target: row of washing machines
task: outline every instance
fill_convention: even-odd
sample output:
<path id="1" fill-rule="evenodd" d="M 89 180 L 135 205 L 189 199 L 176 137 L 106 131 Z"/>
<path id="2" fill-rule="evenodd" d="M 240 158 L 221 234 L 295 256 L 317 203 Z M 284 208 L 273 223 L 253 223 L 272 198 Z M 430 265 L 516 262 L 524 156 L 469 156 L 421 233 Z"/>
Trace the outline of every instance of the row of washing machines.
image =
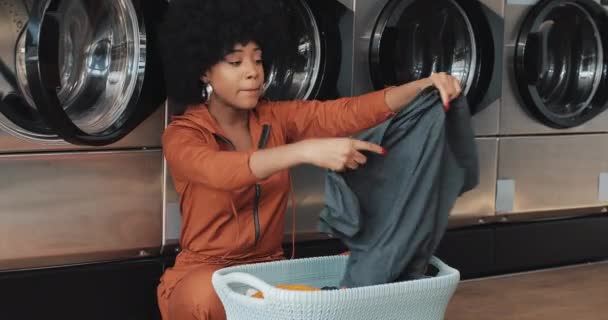
<path id="1" fill-rule="evenodd" d="M 460 80 L 472 109 L 481 166 L 481 180 L 479 186 L 459 199 L 452 211 L 451 227 L 524 220 L 562 218 L 566 216 L 605 212 L 608 205 L 608 112 L 603 112 L 608 106 L 608 19 L 606 3 L 590 0 L 575 1 L 561 0 L 532 1 L 528 0 L 458 0 L 412 1 L 403 0 L 363 1 L 340 2 L 341 9 L 333 18 L 340 21 L 342 57 L 338 87 L 340 95 L 354 95 L 413 80 L 441 71 L 448 72 Z M 322 173 L 312 168 L 299 168 L 295 177 L 299 233 L 315 235 L 318 213 L 323 206 Z M 314 9 L 315 0 L 307 3 Z M 321 15 L 324 9 L 312 13 Z"/>
<path id="2" fill-rule="evenodd" d="M 529 220 L 562 218 L 566 216 L 604 213 L 608 206 L 608 112 L 603 112 L 608 106 L 608 3 L 591 0 L 570 1 L 566 0 L 448 0 L 426 1 L 398 0 L 333 2 L 309 0 L 303 4 L 309 6 L 308 19 L 317 20 L 317 48 L 327 56 L 336 56 L 330 44 L 336 41 L 325 35 L 340 34 L 340 60 L 334 67 L 339 76 L 334 80 L 320 79 L 334 96 L 355 95 L 428 76 L 432 72 L 448 72 L 459 79 L 471 106 L 481 166 L 481 180 L 479 186 L 459 199 L 452 211 L 451 227 Z M 295 170 L 298 234 L 301 238 L 324 237 L 316 232 L 318 214 L 323 206 L 323 172 L 312 167 L 303 167 Z M 335 10 L 327 10 L 320 4 L 334 6 Z M 325 72 L 332 75 L 330 67 L 326 64 Z M 302 34 L 303 41 L 314 39 Z M 340 22 L 327 25 L 324 20 Z"/>
<path id="3" fill-rule="evenodd" d="M 608 104 L 608 9 L 603 0 L 287 0 L 292 8 L 293 38 L 300 40 L 297 56 L 273 64 L 265 93 L 272 99 L 327 99 L 356 95 L 428 76 L 432 72 L 449 72 L 461 81 L 472 109 L 482 173 L 479 186 L 459 199 L 452 212 L 451 227 L 539 219 L 605 212 L 608 207 L 608 112 L 604 112 Z M 176 244 L 180 231 L 179 202 L 163 163 L 160 138 L 171 112 L 164 98 L 158 53 L 154 51 L 155 21 L 159 21 L 166 4 L 163 0 L 62 1 L 46 0 L 0 1 L 0 207 L 0 270 L 8 270 L 154 255 L 164 247 Z M 315 228 L 323 205 L 324 171 L 305 165 L 293 170 L 296 193 L 297 235 L 300 239 L 321 238 Z"/>

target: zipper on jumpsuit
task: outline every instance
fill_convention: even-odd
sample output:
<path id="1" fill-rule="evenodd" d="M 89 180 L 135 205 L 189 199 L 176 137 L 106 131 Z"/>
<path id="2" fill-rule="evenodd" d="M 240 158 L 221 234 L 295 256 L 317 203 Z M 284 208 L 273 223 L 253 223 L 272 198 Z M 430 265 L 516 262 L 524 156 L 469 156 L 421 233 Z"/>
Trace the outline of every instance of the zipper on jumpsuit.
<path id="1" fill-rule="evenodd" d="M 261 185 L 257 183 L 255 185 L 255 194 L 253 212 L 254 228 L 255 236 L 254 247 L 258 242 L 261 234 L 259 219 L 259 206 L 262 193 Z M 268 124 L 264 124 L 258 145 L 258 149 L 262 149 L 266 146 L 270 131 L 271 126 Z M 234 151 L 236 148 L 232 142 L 227 138 L 218 134 L 214 134 L 223 141 L 231 146 Z"/>

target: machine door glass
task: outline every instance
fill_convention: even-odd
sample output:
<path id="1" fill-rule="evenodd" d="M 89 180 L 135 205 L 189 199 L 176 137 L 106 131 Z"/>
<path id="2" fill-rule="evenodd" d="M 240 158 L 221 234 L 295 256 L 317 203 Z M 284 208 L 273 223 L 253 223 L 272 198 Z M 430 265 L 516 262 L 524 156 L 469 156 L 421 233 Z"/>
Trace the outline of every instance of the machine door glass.
<path id="1" fill-rule="evenodd" d="M 24 52 L 25 48 L 25 36 L 31 2 L 28 6 L 24 1 L 17 0 L 11 1 L 0 1 L 0 129 L 19 137 L 46 144 L 61 143 L 62 141 L 46 123 L 38 112 L 29 91 L 26 77 Z"/>
<path id="2" fill-rule="evenodd" d="M 3 59 L 3 77 L 7 79 L 2 98 L 1 112 L 12 124 L 13 133 L 24 134 L 29 138 L 51 139 L 58 137 L 73 144 L 90 145 L 107 145 L 119 140 L 135 128 L 161 104 L 165 98 L 160 67 L 156 55 L 153 23 L 145 23 L 159 20 L 163 1 L 145 1 L 123 0 L 106 1 L 82 0 L 51 0 L 47 1 L 33 1 L 17 38 L 12 61 Z M 16 7 L 20 1 L 13 1 Z"/>
<path id="3" fill-rule="evenodd" d="M 315 96 L 321 77 L 322 57 L 323 45 L 321 36 L 320 27 L 310 7 L 302 0 L 288 2 L 289 25 L 288 29 L 290 33 L 288 37 L 290 42 L 290 48 L 295 48 L 286 55 L 279 57 L 267 69 L 265 92 L 265 97 L 271 100 L 302 99 L 311 98 Z"/>
<path id="4" fill-rule="evenodd" d="M 539 2 L 528 13 L 521 26 L 517 42 L 514 62 L 517 85 L 525 106 L 534 116 L 546 125 L 556 128 L 566 128 L 581 125 L 606 109 L 608 98 L 608 75 L 606 50 L 608 43 L 608 24 L 605 11 L 597 2 L 590 0 L 567 1 L 557 0 Z"/>
<path id="5" fill-rule="evenodd" d="M 472 1 L 439 0 L 433 1 L 420 1 L 392 0 L 384 8 L 373 31 L 370 52 L 370 68 L 373 84 L 376 89 L 420 79 L 428 76 L 433 72 L 446 72 L 459 79 L 464 92 L 468 97 L 473 113 L 480 111 L 478 104 L 487 90 L 494 67 L 494 46 L 489 24 L 480 7 Z"/>

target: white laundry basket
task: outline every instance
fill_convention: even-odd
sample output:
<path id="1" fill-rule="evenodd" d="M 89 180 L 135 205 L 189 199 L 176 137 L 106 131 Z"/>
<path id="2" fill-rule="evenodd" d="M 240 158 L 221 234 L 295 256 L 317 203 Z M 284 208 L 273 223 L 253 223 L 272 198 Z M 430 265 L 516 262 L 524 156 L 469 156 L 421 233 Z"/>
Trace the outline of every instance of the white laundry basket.
<path id="1" fill-rule="evenodd" d="M 355 288 L 317 291 L 298 291 L 279 289 L 273 286 L 280 284 L 301 284 L 320 288 L 326 286 L 338 286 L 344 274 L 347 256 L 322 257 L 243 265 L 221 269 L 214 273 L 212 279 L 213 286 L 224 306 L 228 320 L 293 320 L 297 319 L 308 320 L 368 320 L 372 319 L 385 320 L 395 319 L 404 320 L 443 320 L 448 303 L 458 284 L 460 277 L 459 272 L 434 257 L 431 262 L 440 272 L 434 277 L 387 284 Z M 263 292 L 264 299 L 249 297 L 244 294 L 250 287 Z"/>

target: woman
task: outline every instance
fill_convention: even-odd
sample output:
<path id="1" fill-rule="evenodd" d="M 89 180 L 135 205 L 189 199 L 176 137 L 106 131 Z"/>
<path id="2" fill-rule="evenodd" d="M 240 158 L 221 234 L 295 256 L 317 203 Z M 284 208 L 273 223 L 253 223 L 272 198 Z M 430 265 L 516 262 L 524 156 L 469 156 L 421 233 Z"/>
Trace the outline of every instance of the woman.
<path id="1" fill-rule="evenodd" d="M 380 123 L 409 103 L 421 89 L 431 85 L 437 86 L 447 109 L 450 100 L 458 96 L 461 90 L 457 79 L 445 74 L 433 74 L 428 78 L 357 97 L 324 102 L 314 101 L 293 101 L 273 102 L 261 99 L 267 62 L 281 55 L 287 39 L 280 38 L 285 23 L 280 0 L 172 0 L 162 32 L 168 96 L 173 102 L 187 106 L 183 114 L 175 117 L 163 135 L 163 149 L 180 201 L 183 222 L 180 243 L 182 249 L 173 268 L 166 271 L 158 288 L 159 305 L 164 320 L 211 319 L 216 320 L 225 319 L 223 307 L 214 292 L 210 281 L 213 271 L 227 266 L 283 259 L 282 244 L 285 212 L 290 187 L 289 168 L 305 163 L 332 170 L 353 170 L 366 163 L 366 156 L 381 156 L 388 151 L 377 145 L 344 137 Z"/>

